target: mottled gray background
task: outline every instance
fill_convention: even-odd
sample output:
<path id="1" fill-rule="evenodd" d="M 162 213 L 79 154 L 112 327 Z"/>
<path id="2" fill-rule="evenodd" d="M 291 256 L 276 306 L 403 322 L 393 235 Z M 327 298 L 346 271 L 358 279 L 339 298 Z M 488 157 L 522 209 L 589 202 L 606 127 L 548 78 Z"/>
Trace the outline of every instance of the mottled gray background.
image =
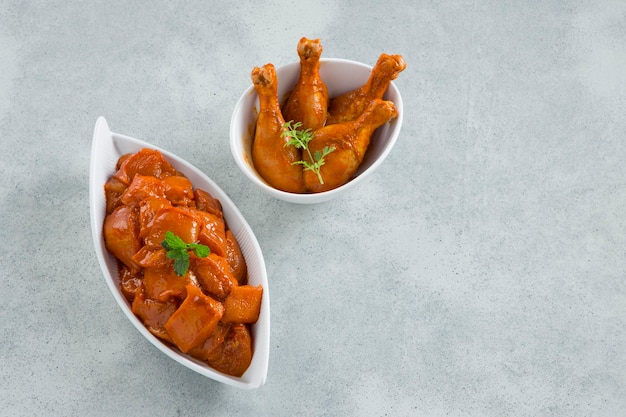
<path id="1" fill-rule="evenodd" d="M 624 416 L 626 409 L 626 5 L 625 1 L 427 1 L 221 2 L 111 1 L 89 2 L 0 0 L 0 415 L 13 416 L 213 415 L 312 416 Z M 270 282 L 272 321 L 270 368 L 265 387 L 244 392 L 213 382 L 172 361 L 141 337 L 121 312 L 105 284 L 94 253 L 89 225 L 88 174 L 91 140 L 96 117 L 103 115 L 115 132 L 137 137 L 173 152 L 204 170 L 237 204 L 255 232 L 265 256 Z M 281 65 L 296 60 L 295 46 L 301 36 L 322 38 L 325 57 L 340 57 L 373 64 L 381 52 L 402 54 L 409 65 L 396 82 L 404 97 L 404 126 L 396 146 L 379 170 L 344 198 L 317 206 L 295 206 L 264 196 L 237 170 L 228 145 L 229 122 L 236 100 L 248 86 L 251 67 L 269 62 Z"/>

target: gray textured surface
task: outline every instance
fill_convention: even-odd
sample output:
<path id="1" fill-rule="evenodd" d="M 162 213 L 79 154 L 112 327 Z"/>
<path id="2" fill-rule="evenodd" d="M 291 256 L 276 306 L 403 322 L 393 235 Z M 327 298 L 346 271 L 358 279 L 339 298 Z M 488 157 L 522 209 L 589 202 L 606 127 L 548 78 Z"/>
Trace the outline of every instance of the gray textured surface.
<path id="1" fill-rule="evenodd" d="M 0 0 L 0 264 L 0 415 L 92 415 L 443 416 L 621 416 L 626 408 L 626 3 L 619 1 L 512 2 L 495 0 L 448 2 L 325 1 L 311 5 L 290 1 L 175 4 L 170 2 L 29 2 Z M 239 391 L 208 380 L 169 360 L 139 335 L 120 311 L 105 285 L 94 254 L 89 227 L 88 172 L 92 129 L 99 115 L 106 116 L 112 129 L 168 149 L 204 170 L 233 198 L 254 230 L 266 257 L 272 300 L 272 338 L 268 383 L 257 391 Z M 251 67 L 269 62 L 280 65 L 295 60 L 295 46 L 300 36 L 321 37 L 326 55 L 374 63 L 380 52 L 402 53 L 409 66 L 396 82 L 404 96 L 405 124 L 398 142 L 385 164 L 356 190 L 338 201 L 310 207 L 293 206 L 261 195 L 236 168 L 227 145 L 230 116 L 238 97 L 248 85 Z"/>

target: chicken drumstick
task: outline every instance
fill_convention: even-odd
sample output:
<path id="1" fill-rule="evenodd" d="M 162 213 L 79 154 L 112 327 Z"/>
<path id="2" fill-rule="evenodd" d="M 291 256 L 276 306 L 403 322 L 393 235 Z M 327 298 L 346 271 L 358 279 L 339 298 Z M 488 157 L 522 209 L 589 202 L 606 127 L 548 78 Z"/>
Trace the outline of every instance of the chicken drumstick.
<path id="1" fill-rule="evenodd" d="M 401 55 L 390 55 L 382 53 L 372 71 L 368 80 L 364 85 L 352 91 L 345 93 L 330 100 L 328 114 L 327 125 L 353 120 L 360 116 L 373 99 L 382 99 L 382 98 L 392 80 L 396 79 L 400 73 L 406 68 L 406 63 Z"/>
<path id="2" fill-rule="evenodd" d="M 325 157 L 325 163 L 320 167 L 320 171 L 325 183 L 321 184 L 316 173 L 305 169 L 304 176 L 305 185 L 310 192 L 322 192 L 338 187 L 349 181 L 357 170 L 363 159 L 369 145 L 371 136 L 374 130 L 391 119 L 397 117 L 398 113 L 393 102 L 380 99 L 373 99 L 363 113 L 356 119 L 352 121 L 327 125 L 315 131 L 313 138 L 309 143 L 309 148 L 312 154 L 318 151 L 322 151 L 325 146 L 336 148 Z M 305 152 L 305 158 L 309 159 Z"/>
<path id="3" fill-rule="evenodd" d="M 269 63 L 261 67 L 254 67 L 251 73 L 251 77 L 255 90 L 258 94 L 260 107 L 252 147 L 252 157 L 254 166 L 260 175 L 273 187 L 287 192 L 300 193 L 304 192 L 303 172 L 301 166 L 292 164 L 301 159 L 301 152 L 292 145 L 285 145 L 288 140 L 288 137 L 281 137 L 281 133 L 285 130 L 283 126 L 285 122 L 280 109 L 278 94 L 278 81 L 274 65 Z"/>
<path id="4" fill-rule="evenodd" d="M 319 39 L 311 40 L 304 37 L 298 42 L 297 51 L 300 58 L 300 73 L 299 78 L 286 103 L 283 109 L 283 115 L 286 120 L 291 120 L 302 123 L 302 129 L 308 129 L 315 130 L 321 127 L 326 123 L 328 103 L 328 95 L 327 88 L 319 73 L 320 65 L 320 58 L 323 49 Z"/>

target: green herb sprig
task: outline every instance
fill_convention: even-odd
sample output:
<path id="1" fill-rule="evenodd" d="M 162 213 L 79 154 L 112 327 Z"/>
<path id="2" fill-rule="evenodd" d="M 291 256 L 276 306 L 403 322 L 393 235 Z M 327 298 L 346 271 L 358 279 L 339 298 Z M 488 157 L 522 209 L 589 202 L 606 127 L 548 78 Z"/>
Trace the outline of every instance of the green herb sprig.
<path id="1" fill-rule="evenodd" d="M 316 150 L 312 155 L 309 149 L 309 143 L 313 138 L 313 133 L 311 129 L 299 130 L 302 124 L 301 122 L 293 123 L 293 120 L 283 124 L 283 130 L 281 133 L 281 137 L 288 137 L 289 139 L 284 146 L 291 145 L 298 149 L 302 149 L 306 151 L 309 157 L 309 161 L 302 160 L 291 163 L 303 165 L 305 170 L 309 170 L 313 172 L 317 175 L 320 184 L 324 184 L 320 169 L 325 163 L 324 158 L 329 154 L 335 150 L 335 146 L 326 146 L 321 150 Z"/>
<path id="2" fill-rule="evenodd" d="M 192 243 L 186 244 L 179 236 L 168 230 L 165 235 L 165 240 L 161 241 L 161 246 L 167 250 L 167 257 L 174 260 L 174 270 L 178 276 L 184 276 L 189 268 L 190 250 L 199 258 L 205 258 L 210 254 L 210 250 L 207 246 L 200 244 Z"/>

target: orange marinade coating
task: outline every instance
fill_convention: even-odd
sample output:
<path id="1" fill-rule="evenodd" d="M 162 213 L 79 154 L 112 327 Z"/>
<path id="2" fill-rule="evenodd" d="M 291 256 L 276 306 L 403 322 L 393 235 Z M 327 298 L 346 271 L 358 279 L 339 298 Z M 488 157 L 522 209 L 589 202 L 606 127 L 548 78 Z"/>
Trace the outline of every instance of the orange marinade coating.
<path id="1" fill-rule="evenodd" d="M 105 184 L 106 216 L 102 227 L 106 247 L 118 260 L 120 289 L 131 304 L 133 313 L 140 318 L 149 331 L 161 339 L 226 374 L 240 376 L 246 371 L 252 359 L 252 338 L 248 327 L 257 321 L 261 306 L 262 287 L 249 287 L 246 262 L 236 237 L 228 227 L 223 214 L 221 203 L 208 192 L 194 188 L 190 181 L 173 167 L 157 150 L 143 149 L 139 152 L 121 157 L 116 167 L 117 171 Z M 181 277 L 173 270 L 173 260 L 167 257 L 167 251 L 161 244 L 169 230 L 186 242 L 206 245 L 211 251 L 207 258 L 199 258 L 191 251 L 188 272 Z"/>

